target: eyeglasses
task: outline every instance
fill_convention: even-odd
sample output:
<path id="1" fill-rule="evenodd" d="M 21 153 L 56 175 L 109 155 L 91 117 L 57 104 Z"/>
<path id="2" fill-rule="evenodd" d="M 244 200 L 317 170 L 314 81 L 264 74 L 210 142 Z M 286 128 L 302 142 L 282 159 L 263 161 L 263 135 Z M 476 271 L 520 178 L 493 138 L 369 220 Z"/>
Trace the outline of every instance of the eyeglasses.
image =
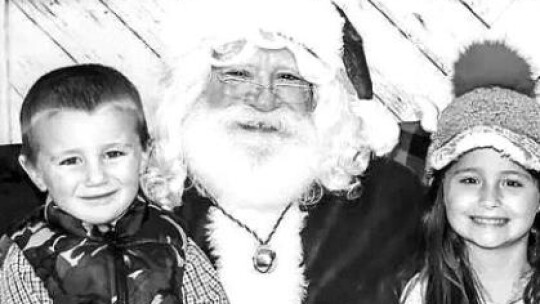
<path id="1" fill-rule="evenodd" d="M 279 78 L 269 85 L 260 84 L 248 78 L 251 77 L 240 71 L 223 71 L 215 70 L 213 74 L 217 77 L 218 80 L 228 88 L 227 92 L 231 97 L 239 99 L 244 99 L 248 97 L 251 92 L 267 89 L 283 103 L 302 105 L 303 104 L 307 105 L 311 112 L 315 107 L 313 100 L 313 84 L 305 80 L 291 74 L 286 74 Z"/>

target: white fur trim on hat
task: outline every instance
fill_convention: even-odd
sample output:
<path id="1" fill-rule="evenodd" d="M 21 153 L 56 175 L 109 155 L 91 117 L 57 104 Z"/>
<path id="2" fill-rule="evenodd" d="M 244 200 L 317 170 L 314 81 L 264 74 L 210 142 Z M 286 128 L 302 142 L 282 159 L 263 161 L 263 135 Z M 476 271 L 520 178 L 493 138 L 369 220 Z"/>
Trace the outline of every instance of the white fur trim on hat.
<path id="1" fill-rule="evenodd" d="M 167 49 L 171 52 L 166 57 L 174 58 L 189 53 L 205 45 L 204 49 L 218 46 L 224 43 L 242 39 L 249 39 L 257 36 L 264 32 L 279 33 L 285 37 L 305 46 L 319 56 L 321 60 L 334 67 L 342 65 L 342 51 L 343 43 L 342 34 L 343 20 L 331 2 L 326 0 L 271 0 L 183 0 L 170 9 L 164 22 L 163 31 L 163 41 L 169 44 Z"/>
<path id="2" fill-rule="evenodd" d="M 427 170 L 428 176 L 432 171 L 442 169 L 450 163 L 469 151 L 482 148 L 492 148 L 500 152 L 519 164 L 528 169 L 540 171 L 540 144 L 528 137 L 513 132 L 509 130 L 492 126 L 476 126 L 461 133 L 456 136 L 449 142 L 445 144 L 437 150 L 428 152 L 428 159 Z"/>

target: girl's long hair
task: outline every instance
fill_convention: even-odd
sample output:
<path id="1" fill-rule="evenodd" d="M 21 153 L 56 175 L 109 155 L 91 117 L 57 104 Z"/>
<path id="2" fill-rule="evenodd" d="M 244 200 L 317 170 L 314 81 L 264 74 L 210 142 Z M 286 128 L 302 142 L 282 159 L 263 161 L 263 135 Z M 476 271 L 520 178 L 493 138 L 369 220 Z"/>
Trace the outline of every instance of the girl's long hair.
<path id="1" fill-rule="evenodd" d="M 540 303 L 540 233 L 538 230 L 540 226 L 540 219 L 537 214 L 531 232 L 529 236 L 528 251 L 528 261 L 532 268 L 532 273 L 528 283 L 525 288 L 523 298 L 525 304 Z M 539 190 L 540 188 L 540 172 L 530 170 L 529 172 L 537 182 Z"/>
<path id="2" fill-rule="evenodd" d="M 428 194 L 430 201 L 433 203 L 424 217 L 423 222 L 425 234 L 426 249 L 425 252 L 425 266 L 424 273 L 427 283 L 425 297 L 425 303 L 449 304 L 479 304 L 481 303 L 475 277 L 468 260 L 465 244 L 461 237 L 450 227 L 447 219 L 444 201 L 443 184 L 444 171 L 435 173 L 433 183 Z"/>

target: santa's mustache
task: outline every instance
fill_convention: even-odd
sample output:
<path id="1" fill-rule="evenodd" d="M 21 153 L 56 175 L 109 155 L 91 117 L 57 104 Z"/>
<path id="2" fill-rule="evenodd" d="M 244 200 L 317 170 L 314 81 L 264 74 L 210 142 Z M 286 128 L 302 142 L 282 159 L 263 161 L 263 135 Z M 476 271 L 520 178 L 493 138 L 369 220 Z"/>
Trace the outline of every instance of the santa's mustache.
<path id="1" fill-rule="evenodd" d="M 251 206 L 255 200 L 258 207 L 279 205 L 299 197 L 312 182 L 317 174 L 313 167 L 318 161 L 318 143 L 316 130 L 309 117 L 300 115 L 290 110 L 277 109 L 272 112 L 260 112 L 241 105 L 235 105 L 226 109 L 202 107 L 192 112 L 183 127 L 184 161 L 188 168 L 190 177 L 200 192 L 232 204 Z M 285 178 L 282 173 L 288 170 L 292 171 Z"/>
<path id="2" fill-rule="evenodd" d="M 274 135 L 282 137 L 295 137 L 300 134 L 304 134 L 303 130 L 311 124 L 309 119 L 296 113 L 293 111 L 285 108 L 279 109 L 269 112 L 261 112 L 246 106 L 233 106 L 219 111 L 219 113 L 215 113 L 214 119 L 220 122 L 220 125 L 224 126 L 231 131 L 257 132 L 263 134 Z"/>

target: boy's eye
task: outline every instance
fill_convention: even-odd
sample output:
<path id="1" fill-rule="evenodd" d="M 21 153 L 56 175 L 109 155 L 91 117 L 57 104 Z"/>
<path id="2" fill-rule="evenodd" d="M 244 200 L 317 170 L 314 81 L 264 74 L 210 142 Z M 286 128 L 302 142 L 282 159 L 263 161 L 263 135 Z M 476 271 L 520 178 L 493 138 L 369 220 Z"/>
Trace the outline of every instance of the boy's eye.
<path id="1" fill-rule="evenodd" d="M 62 159 L 59 163 L 59 165 L 63 166 L 67 166 L 79 164 L 81 161 L 81 159 L 77 157 L 67 157 L 69 158 Z"/>
<path id="2" fill-rule="evenodd" d="M 109 151 L 105 152 L 105 157 L 108 159 L 112 159 L 121 157 L 127 154 L 123 151 L 117 150 L 111 150 L 113 151 Z"/>

